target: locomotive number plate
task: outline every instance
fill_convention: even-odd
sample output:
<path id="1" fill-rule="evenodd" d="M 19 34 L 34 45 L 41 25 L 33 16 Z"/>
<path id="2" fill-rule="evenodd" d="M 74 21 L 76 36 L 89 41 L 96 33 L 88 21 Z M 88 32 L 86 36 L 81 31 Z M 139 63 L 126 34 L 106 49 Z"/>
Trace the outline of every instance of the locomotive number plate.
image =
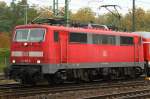
<path id="1" fill-rule="evenodd" d="M 29 56 L 29 52 L 23 52 L 23 56 Z"/>

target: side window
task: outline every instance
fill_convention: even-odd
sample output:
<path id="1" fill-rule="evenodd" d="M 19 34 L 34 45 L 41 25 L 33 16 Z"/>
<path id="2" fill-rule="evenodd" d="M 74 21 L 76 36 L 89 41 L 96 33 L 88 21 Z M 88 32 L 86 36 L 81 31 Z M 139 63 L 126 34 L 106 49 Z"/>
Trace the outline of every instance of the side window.
<path id="1" fill-rule="evenodd" d="M 93 34 L 93 44 L 102 44 L 102 36 L 97 34 Z"/>
<path id="2" fill-rule="evenodd" d="M 54 41 L 57 42 L 59 41 L 59 32 L 58 31 L 54 31 Z"/>
<path id="3" fill-rule="evenodd" d="M 133 45 L 134 44 L 133 41 L 133 37 L 129 37 L 121 36 L 120 39 L 120 45 Z"/>
<path id="4" fill-rule="evenodd" d="M 83 43 L 87 43 L 87 34 L 83 33 L 70 33 L 69 42 L 76 42 Z"/>
<path id="5" fill-rule="evenodd" d="M 107 45 L 108 44 L 115 45 L 116 44 L 116 40 L 115 36 L 107 35 L 102 35 L 94 34 L 93 37 L 93 44 L 102 44 Z"/>
<path id="6" fill-rule="evenodd" d="M 115 45 L 116 45 L 116 37 L 114 36 L 108 36 L 107 40 L 108 38 L 108 44 Z"/>
<path id="7" fill-rule="evenodd" d="M 108 36 L 106 35 L 102 35 L 102 44 L 108 44 Z"/>

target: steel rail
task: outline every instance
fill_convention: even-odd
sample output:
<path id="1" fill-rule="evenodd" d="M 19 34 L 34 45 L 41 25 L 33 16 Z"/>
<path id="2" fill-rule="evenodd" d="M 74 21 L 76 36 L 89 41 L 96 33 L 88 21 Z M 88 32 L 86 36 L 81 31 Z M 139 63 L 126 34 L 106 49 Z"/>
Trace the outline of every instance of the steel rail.
<path id="1" fill-rule="evenodd" d="M 150 89 L 146 89 L 148 88 L 144 89 L 140 90 L 141 89 L 137 90 L 124 92 L 122 92 L 114 94 L 110 94 L 95 96 L 93 96 L 85 98 L 83 99 L 135 99 L 146 98 L 150 96 Z"/>
<path id="2" fill-rule="evenodd" d="M 80 84 L 82 85 L 78 84 L 69 85 L 65 84 L 67 85 L 57 86 L 51 86 L 43 85 L 34 87 L 28 86 L 24 86 L 19 88 L 19 85 L 16 89 L 16 87 L 14 87 L 3 89 L 3 88 L 1 89 L 0 87 L 0 97 L 11 97 L 10 99 L 13 97 L 27 96 L 41 94 L 47 94 L 52 93 L 52 94 L 60 92 L 59 93 L 66 91 L 70 91 L 85 90 L 100 89 L 121 88 L 134 87 L 141 86 L 145 86 L 150 85 L 146 83 L 148 82 L 142 81 L 127 81 L 129 82 L 125 82 L 111 83 L 98 83 L 90 84 L 92 83 Z"/>

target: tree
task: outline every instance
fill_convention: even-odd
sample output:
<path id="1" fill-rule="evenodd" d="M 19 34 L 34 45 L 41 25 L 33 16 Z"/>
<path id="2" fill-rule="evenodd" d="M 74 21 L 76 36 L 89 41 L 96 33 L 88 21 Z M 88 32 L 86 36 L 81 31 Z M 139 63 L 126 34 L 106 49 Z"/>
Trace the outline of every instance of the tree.
<path id="1" fill-rule="evenodd" d="M 145 19 L 144 24 L 143 30 L 146 31 L 150 31 L 150 11 L 147 11 L 145 14 L 144 21 Z"/>
<path id="2" fill-rule="evenodd" d="M 10 46 L 10 37 L 5 33 L 0 33 L 0 39 L 1 37 L 0 42 L 0 48 L 9 48 Z"/>
<path id="3" fill-rule="evenodd" d="M 0 14 L 1 12 L 0 17 L 0 32 L 8 32 L 12 31 L 13 28 L 17 25 L 25 24 L 24 23 L 25 9 L 24 4 L 25 6 L 25 1 L 27 0 L 23 0 L 19 2 L 15 4 L 16 3 L 11 3 L 10 6 L 6 5 L 6 3 L 4 2 L 0 2 Z M 33 20 L 36 16 L 40 15 L 39 14 L 36 9 L 28 7 L 28 23 L 32 21 L 30 20 Z"/>
<path id="4" fill-rule="evenodd" d="M 77 11 L 77 13 L 71 15 L 71 20 L 72 20 L 84 23 L 88 23 L 92 21 L 93 23 L 95 20 L 95 15 L 93 11 L 92 12 L 91 8 L 85 7 L 87 8 L 82 8 Z"/>
<path id="5" fill-rule="evenodd" d="M 147 13 L 141 8 L 137 8 L 135 11 L 135 23 L 136 31 L 144 31 L 148 29 L 146 29 L 148 24 L 147 25 L 147 20 L 149 23 L 148 18 L 147 14 L 149 13 Z M 130 11 L 124 16 L 123 21 L 123 26 L 126 27 L 126 28 L 128 31 L 132 31 L 132 11 Z M 147 19 L 146 17 L 147 16 Z"/>
<path id="6" fill-rule="evenodd" d="M 6 17 L 7 16 L 5 15 L 9 13 L 9 8 L 6 4 L 5 2 L 0 1 L 0 14 L 1 12 L 0 17 L 0 31 L 6 31 L 10 29 L 10 26 L 11 22 L 7 20 L 10 18 Z"/>

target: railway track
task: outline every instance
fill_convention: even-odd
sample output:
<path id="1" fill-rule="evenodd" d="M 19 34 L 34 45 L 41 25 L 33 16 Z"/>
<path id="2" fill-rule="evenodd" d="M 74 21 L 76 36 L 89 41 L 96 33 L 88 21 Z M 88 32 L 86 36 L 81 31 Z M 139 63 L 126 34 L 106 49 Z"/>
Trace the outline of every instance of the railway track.
<path id="1" fill-rule="evenodd" d="M 143 80 L 139 81 L 133 81 L 119 82 L 103 83 L 98 83 L 98 82 L 90 84 L 91 83 L 81 84 L 66 84 L 58 86 L 38 85 L 40 86 L 23 86 L 19 84 L 12 84 L 4 85 L 0 85 L 0 98 L 5 99 L 9 99 L 23 97 L 31 96 L 35 95 L 44 94 L 52 94 L 64 92 L 70 91 L 93 90 L 99 89 L 100 90 L 108 90 L 119 89 L 117 90 L 121 89 L 134 88 L 140 87 L 139 88 L 143 87 L 141 88 L 146 87 L 144 88 L 150 87 L 149 84 L 150 86 L 150 84 L 146 82 Z M 87 99 L 89 98 L 90 99 L 95 99 L 94 97 L 87 97 Z M 97 99 L 99 98 L 95 98 Z M 103 96 L 104 98 L 104 95 Z"/>
<path id="2" fill-rule="evenodd" d="M 150 97 L 150 89 L 138 89 L 140 90 L 130 91 L 124 92 L 113 94 L 109 94 L 97 96 L 93 96 L 85 98 L 83 99 L 145 99 Z"/>

